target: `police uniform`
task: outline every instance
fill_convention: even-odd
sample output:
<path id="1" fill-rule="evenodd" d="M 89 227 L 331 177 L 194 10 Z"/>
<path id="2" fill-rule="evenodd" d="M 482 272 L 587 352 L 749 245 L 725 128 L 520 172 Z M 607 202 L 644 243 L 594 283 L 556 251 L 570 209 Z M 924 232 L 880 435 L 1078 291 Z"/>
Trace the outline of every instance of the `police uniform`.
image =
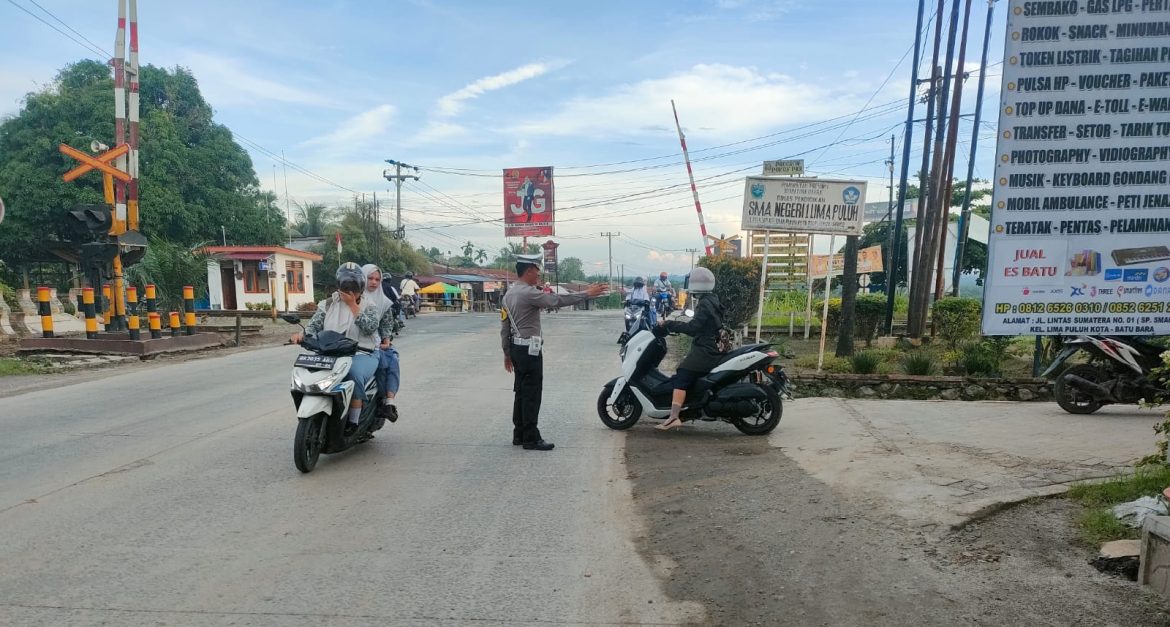
<path id="1" fill-rule="evenodd" d="M 511 285 L 502 300 L 501 323 L 501 349 L 512 362 L 514 375 L 513 444 L 530 446 L 543 441 L 537 423 L 542 398 L 543 376 L 543 339 L 541 335 L 541 310 L 578 304 L 588 300 L 588 293 L 578 293 L 561 295 L 543 292 L 542 288 L 519 281 Z M 517 264 L 525 264 L 539 267 L 540 255 L 517 255 Z"/>

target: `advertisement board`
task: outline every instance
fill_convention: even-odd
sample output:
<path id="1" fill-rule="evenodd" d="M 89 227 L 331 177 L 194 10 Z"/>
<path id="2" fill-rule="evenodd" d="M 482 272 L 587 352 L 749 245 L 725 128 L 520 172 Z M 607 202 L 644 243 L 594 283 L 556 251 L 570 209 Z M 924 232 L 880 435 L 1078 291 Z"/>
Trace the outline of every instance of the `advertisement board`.
<path id="1" fill-rule="evenodd" d="M 505 237 L 541 237 L 554 235 L 554 200 L 553 167 L 530 167 L 505 169 L 503 175 Z"/>
<path id="2" fill-rule="evenodd" d="M 549 273 L 557 273 L 557 249 L 560 245 L 550 239 L 542 245 L 543 252 L 544 272 Z"/>
<path id="3" fill-rule="evenodd" d="M 883 262 L 882 247 L 878 245 L 858 250 L 858 274 L 865 274 L 883 271 Z M 829 255 L 812 255 L 810 262 L 810 276 L 814 279 L 825 278 L 828 273 Z M 832 276 L 839 276 L 843 274 L 844 266 L 844 254 L 834 254 L 832 258 Z"/>
<path id="4" fill-rule="evenodd" d="M 1170 3 L 1137 1 L 1039 2 L 1009 1 L 983 324 L 986 335 L 1042 334 L 1047 335 L 1098 334 L 1131 335 L 1170 334 L 1170 60 Z"/>
<path id="5" fill-rule="evenodd" d="M 766 176 L 771 175 L 796 176 L 802 176 L 804 173 L 804 159 L 794 159 L 792 160 L 778 160 L 764 161 L 762 174 Z"/>
<path id="6" fill-rule="evenodd" d="M 846 235 L 861 235 L 863 222 L 863 204 L 866 186 L 864 182 L 818 179 L 746 177 L 744 203 L 741 226 L 742 230 L 769 230 L 789 232 Z"/>

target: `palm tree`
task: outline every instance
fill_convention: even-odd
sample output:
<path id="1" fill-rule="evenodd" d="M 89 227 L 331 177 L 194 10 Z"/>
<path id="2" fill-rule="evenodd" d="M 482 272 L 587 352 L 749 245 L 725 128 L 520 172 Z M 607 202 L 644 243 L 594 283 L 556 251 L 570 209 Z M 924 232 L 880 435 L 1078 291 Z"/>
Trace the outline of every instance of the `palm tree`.
<path id="1" fill-rule="evenodd" d="M 301 237 L 323 237 L 331 226 L 335 226 L 335 212 L 324 204 L 318 203 L 309 203 L 305 204 L 297 203 L 297 219 L 293 226 L 294 233 Z"/>
<path id="2" fill-rule="evenodd" d="M 462 247 L 463 256 L 469 258 L 471 257 L 475 249 L 475 245 L 469 239 Z"/>
<path id="3" fill-rule="evenodd" d="M 488 260 L 488 254 L 484 248 L 480 248 L 475 251 L 474 261 L 481 264 Z"/>
<path id="4" fill-rule="evenodd" d="M 159 238 L 151 240 L 142 259 L 136 264 L 126 270 L 127 279 L 133 284 L 140 287 L 151 284 L 156 286 L 158 300 L 161 311 L 184 311 L 182 290 L 184 286 L 193 286 L 198 297 L 206 292 L 208 277 L 208 263 L 213 257 L 200 246 L 191 248 Z"/>

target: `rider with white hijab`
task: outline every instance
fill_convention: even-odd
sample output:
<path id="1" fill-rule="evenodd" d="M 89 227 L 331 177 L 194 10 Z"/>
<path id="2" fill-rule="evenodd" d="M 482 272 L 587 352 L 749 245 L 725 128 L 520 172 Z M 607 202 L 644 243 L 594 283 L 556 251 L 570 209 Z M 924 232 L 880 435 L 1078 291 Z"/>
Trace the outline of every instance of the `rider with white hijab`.
<path id="1" fill-rule="evenodd" d="M 367 300 L 376 308 L 379 322 L 378 329 L 378 352 L 379 363 L 376 374 L 379 385 L 385 396 L 378 408 L 379 414 L 392 422 L 396 421 L 398 416 L 394 401 L 400 385 L 400 367 L 398 354 L 391 345 L 394 329 L 393 301 L 386 296 L 382 288 L 382 272 L 375 264 L 367 264 L 361 268 L 366 276 L 366 291 L 362 300 Z"/>

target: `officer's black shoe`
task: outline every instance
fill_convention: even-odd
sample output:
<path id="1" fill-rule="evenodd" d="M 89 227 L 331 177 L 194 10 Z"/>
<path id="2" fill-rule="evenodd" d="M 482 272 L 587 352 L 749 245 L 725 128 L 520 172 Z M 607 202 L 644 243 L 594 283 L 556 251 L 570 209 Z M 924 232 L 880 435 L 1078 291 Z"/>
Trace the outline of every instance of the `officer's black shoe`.
<path id="1" fill-rule="evenodd" d="M 549 451 L 554 449 L 555 445 L 553 443 L 542 440 L 538 440 L 534 442 L 523 443 L 523 449 L 528 450 Z"/>
<path id="2" fill-rule="evenodd" d="M 512 442 L 513 446 L 518 446 L 523 444 L 523 442 L 518 438 L 513 438 Z"/>

